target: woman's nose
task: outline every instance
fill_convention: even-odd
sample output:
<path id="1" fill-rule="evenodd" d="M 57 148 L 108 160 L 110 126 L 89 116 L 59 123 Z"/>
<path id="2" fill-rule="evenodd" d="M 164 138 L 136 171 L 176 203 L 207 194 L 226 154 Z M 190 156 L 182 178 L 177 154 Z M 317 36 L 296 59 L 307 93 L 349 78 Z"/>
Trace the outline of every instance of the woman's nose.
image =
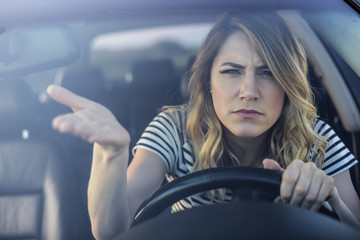
<path id="1" fill-rule="evenodd" d="M 249 72 L 244 75 L 240 82 L 240 89 L 239 98 L 242 100 L 250 101 L 253 100 L 257 100 L 259 97 L 257 84 L 256 79 L 256 77 L 254 73 Z"/>

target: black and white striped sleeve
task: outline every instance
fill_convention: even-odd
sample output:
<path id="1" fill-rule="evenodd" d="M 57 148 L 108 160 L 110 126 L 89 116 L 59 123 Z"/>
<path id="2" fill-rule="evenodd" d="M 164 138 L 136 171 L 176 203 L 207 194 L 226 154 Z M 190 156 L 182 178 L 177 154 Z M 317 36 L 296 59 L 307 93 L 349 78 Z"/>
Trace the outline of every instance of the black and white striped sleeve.
<path id="1" fill-rule="evenodd" d="M 326 148 L 325 157 L 322 167 L 326 174 L 331 175 L 329 176 L 334 176 L 350 168 L 358 162 L 350 151 L 345 145 L 332 128 L 326 123 L 320 120 L 319 119 L 315 126 L 314 130 L 327 139 L 328 143 Z"/>
<path id="2" fill-rule="evenodd" d="M 175 163 L 178 161 L 179 155 L 179 150 L 181 147 L 179 132 L 176 128 L 176 124 L 167 112 L 163 112 L 156 116 L 153 120 L 147 127 L 139 140 L 133 150 L 133 154 L 135 153 L 136 149 L 141 148 L 148 150 L 160 156 L 164 161 L 167 167 L 168 174 L 174 170 Z"/>

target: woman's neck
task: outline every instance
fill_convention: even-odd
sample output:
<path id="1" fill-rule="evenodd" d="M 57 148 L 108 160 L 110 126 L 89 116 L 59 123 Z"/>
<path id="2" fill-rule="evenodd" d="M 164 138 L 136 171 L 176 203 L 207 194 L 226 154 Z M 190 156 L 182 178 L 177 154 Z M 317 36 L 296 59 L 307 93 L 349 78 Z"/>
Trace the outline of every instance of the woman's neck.
<path id="1" fill-rule="evenodd" d="M 242 167 L 243 166 L 262 167 L 262 163 L 263 159 L 267 157 L 268 151 L 268 133 L 265 133 L 257 137 L 253 138 L 249 138 L 235 137 L 232 133 L 225 129 L 225 137 L 228 146 L 230 150 L 237 158 L 240 162 Z"/>

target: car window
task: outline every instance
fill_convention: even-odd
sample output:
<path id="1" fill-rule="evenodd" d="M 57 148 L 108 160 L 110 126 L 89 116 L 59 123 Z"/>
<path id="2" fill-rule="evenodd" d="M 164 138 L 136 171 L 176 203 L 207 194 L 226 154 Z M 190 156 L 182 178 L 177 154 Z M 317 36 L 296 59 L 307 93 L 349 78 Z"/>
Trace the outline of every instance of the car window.
<path id="1" fill-rule="evenodd" d="M 131 82 L 132 78 L 131 73 L 132 67 L 135 62 L 141 59 L 171 59 L 175 67 L 178 71 L 182 71 L 188 64 L 189 59 L 196 54 L 197 50 L 211 26 L 210 22 L 201 24 L 185 25 L 180 25 L 139 29 L 120 32 L 113 32 L 104 34 L 96 37 L 92 42 L 90 47 L 89 62 L 93 65 L 99 67 L 103 70 L 104 76 L 106 80 L 110 81 Z"/>
<path id="2" fill-rule="evenodd" d="M 73 0 L 50 1 L 28 0 L 26 4 L 20 4 L 23 0 L 2 0 L 0 4 L 0 166 L 0 239 L 19 239 L 26 234 L 27 239 L 57 239 L 61 240 L 94 239 L 89 218 L 87 192 L 92 165 L 93 145 L 83 139 L 55 131 L 52 126 L 53 120 L 58 115 L 70 113 L 71 109 L 56 102 L 47 95 L 46 90 L 50 84 L 60 85 L 80 95 L 99 103 L 108 108 L 130 135 L 129 162 L 132 158 L 132 150 L 145 129 L 164 106 L 175 106 L 185 103 L 189 99 L 188 82 L 190 76 L 188 72 L 205 37 L 218 17 L 225 12 L 275 11 L 281 15 L 301 39 L 308 53 L 309 65 L 309 79 L 314 90 L 314 97 L 320 120 L 327 122 L 356 157 L 360 160 L 360 15 L 347 5 L 349 1 L 360 4 L 360 0 L 304 0 L 300 1 L 280 0 L 185 0 L 179 1 L 157 0 L 123 0 L 119 1 Z M 357 192 L 360 196 L 360 167 L 358 163 L 349 170 Z M 21 64 L 11 65 L 10 52 Z M 13 66 L 23 71 L 4 71 Z M 20 41 L 13 41 L 14 45 L 9 44 L 11 36 Z M 59 38 L 59 32 L 67 38 Z"/>

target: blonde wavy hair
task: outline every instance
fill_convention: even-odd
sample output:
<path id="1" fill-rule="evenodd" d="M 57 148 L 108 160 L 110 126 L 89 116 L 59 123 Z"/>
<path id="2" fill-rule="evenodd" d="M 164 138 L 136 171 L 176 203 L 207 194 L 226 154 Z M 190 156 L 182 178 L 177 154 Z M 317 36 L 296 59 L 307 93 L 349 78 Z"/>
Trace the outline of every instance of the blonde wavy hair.
<path id="1" fill-rule="evenodd" d="M 255 13 L 251 14 L 243 13 L 228 13 L 220 17 L 208 35 L 199 51 L 197 58 L 191 70 L 192 74 L 189 84 L 190 97 L 188 105 L 189 110 L 186 126 L 186 131 L 193 144 L 195 161 L 192 171 L 224 166 L 239 166 L 240 162 L 230 150 L 223 135 L 223 126 L 215 112 L 209 90 L 211 66 L 222 44 L 235 32 L 241 31 L 246 33 L 277 81 L 285 91 L 286 97 L 282 113 L 278 120 L 270 130 L 268 157 L 276 160 L 285 168 L 295 159 L 301 159 L 306 162 L 310 160 L 310 152 L 316 160 L 317 167 L 323 163 L 327 140 L 312 130 L 318 117 L 313 102 L 313 95 L 307 77 L 308 67 L 306 53 L 298 39 L 292 34 L 283 20 L 276 13 Z"/>

